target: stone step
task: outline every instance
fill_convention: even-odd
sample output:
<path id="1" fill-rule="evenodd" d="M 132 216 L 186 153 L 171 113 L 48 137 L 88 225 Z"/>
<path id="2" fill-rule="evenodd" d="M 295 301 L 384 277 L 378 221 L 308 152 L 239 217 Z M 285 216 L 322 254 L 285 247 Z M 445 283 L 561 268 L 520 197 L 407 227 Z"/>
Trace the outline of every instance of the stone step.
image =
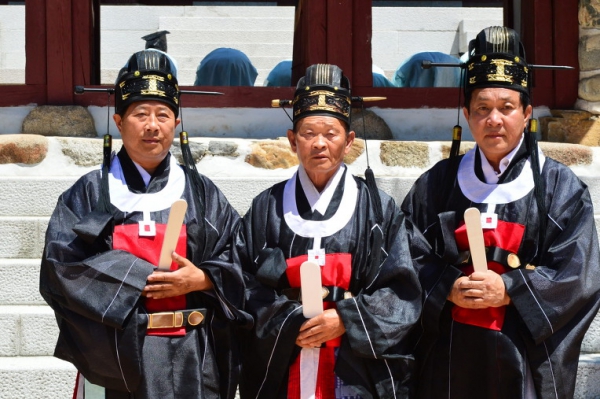
<path id="1" fill-rule="evenodd" d="M 187 17 L 183 18 L 177 17 L 161 17 L 159 20 L 161 30 L 167 30 L 171 33 L 167 36 L 169 41 L 177 36 L 178 32 L 185 31 L 195 31 L 199 33 L 196 37 L 203 38 L 203 32 L 216 31 L 247 31 L 251 36 L 256 30 L 287 31 L 293 32 L 294 28 L 294 14 L 290 13 L 284 17 L 273 17 L 265 15 L 251 18 L 246 16 L 222 18 L 223 17 Z"/>
<path id="2" fill-rule="evenodd" d="M 0 358 L 0 390 L 3 398 L 69 399 L 72 397 L 76 374 L 76 370 L 71 364 L 52 357 L 21 357 L 17 358 Z M 600 397 L 600 355 L 581 355 L 577 375 L 577 381 L 574 399 L 587 399 Z"/>
<path id="3" fill-rule="evenodd" d="M 33 356 L 29 357 L 0 357 L 0 397 L 10 399 L 72 399 L 76 376 L 76 369 L 69 363 L 50 356 Z"/>
<path id="4" fill-rule="evenodd" d="M 14 224 L 19 220 L 26 225 L 30 226 L 28 232 L 33 232 L 37 224 L 41 223 L 43 232 L 47 223 L 46 217 L 50 216 L 61 193 L 70 187 L 78 179 L 79 174 L 69 176 L 0 176 L 0 224 L 15 233 L 20 234 Z M 204 173 L 218 186 L 238 212 L 243 213 L 247 210 L 253 197 L 271 185 L 285 179 L 287 174 L 274 172 L 272 176 L 263 175 L 264 170 L 257 169 L 255 176 L 226 177 L 220 176 L 217 171 L 206 170 Z M 388 176 L 383 172 L 375 172 L 380 175 L 376 179 L 378 187 L 396 199 L 400 204 L 410 189 L 416 178 L 412 176 L 402 176 L 394 177 Z M 600 215 L 600 176 L 580 176 L 581 180 L 587 184 L 591 195 L 596 215 Z M 81 175 L 95 168 L 81 168 Z M 234 163 L 223 168 L 238 167 Z M 8 256 L 2 255 L 0 247 L 0 258 Z M 77 173 L 75 170 L 67 173 Z M 200 165 L 199 170 L 203 171 Z M 19 256 L 24 258 L 28 256 Z"/>
<path id="5" fill-rule="evenodd" d="M 0 288 L 0 306 L 23 305 L 46 305 L 39 292 L 39 283 L 40 259 L 14 259 L 0 258 Z"/>
<path id="6" fill-rule="evenodd" d="M 58 329 L 53 310 L 48 305 L 28 306 L 18 305 L 20 306 L 0 306 L 0 325 L 2 328 L 2 334 L 0 334 L 0 358 L 4 357 L 27 356 L 50 356 L 54 353 L 54 349 L 58 333 Z"/>
<path id="7" fill-rule="evenodd" d="M 0 234 L 3 238 L 3 244 L 0 248 L 0 258 L 23 259 L 40 258 L 43 250 L 43 244 L 49 216 L 0 216 Z M 244 214 L 250 205 L 252 198 L 274 183 L 273 179 L 261 180 L 214 179 L 215 183 L 224 193 L 232 205 L 239 213 Z M 408 190 L 408 185 L 402 186 L 394 179 L 384 179 L 377 179 L 380 187 L 392 195 L 400 202 Z M 596 229 L 600 235 L 600 223 L 599 206 L 595 206 L 596 212 Z M 59 192 L 54 196 L 47 199 L 50 204 L 54 204 Z M 596 195 L 593 201 L 598 202 L 600 197 Z M 2 186 L 2 178 L 0 178 L 0 191 Z"/>

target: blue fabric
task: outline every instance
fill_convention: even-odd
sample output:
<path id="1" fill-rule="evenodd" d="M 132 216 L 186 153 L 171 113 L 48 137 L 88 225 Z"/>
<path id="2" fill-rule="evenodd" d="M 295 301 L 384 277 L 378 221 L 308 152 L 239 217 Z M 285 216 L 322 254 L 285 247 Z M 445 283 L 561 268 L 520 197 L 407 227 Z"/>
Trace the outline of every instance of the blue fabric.
<path id="1" fill-rule="evenodd" d="M 252 64 L 249 58 L 242 52 L 238 50 L 230 48 L 217 48 L 205 56 L 197 68 L 194 85 L 199 86 L 253 86 L 258 74 L 256 69 Z"/>
<path id="2" fill-rule="evenodd" d="M 287 87 L 292 86 L 291 78 L 292 72 L 292 60 L 285 60 L 280 62 L 271 70 L 266 79 L 264 85 L 268 87 Z"/>
<path id="3" fill-rule="evenodd" d="M 440 63 L 452 63 L 459 64 L 461 60 L 450 55 L 439 52 L 423 52 L 412 55 L 409 59 L 404 61 L 396 71 L 393 83 L 399 87 L 460 87 L 460 67 L 432 67 L 429 69 L 424 69 L 420 66 L 423 60 L 427 60 Z"/>
<path id="4" fill-rule="evenodd" d="M 376 72 L 373 72 L 373 87 L 396 87 L 388 78 L 381 74 Z"/>

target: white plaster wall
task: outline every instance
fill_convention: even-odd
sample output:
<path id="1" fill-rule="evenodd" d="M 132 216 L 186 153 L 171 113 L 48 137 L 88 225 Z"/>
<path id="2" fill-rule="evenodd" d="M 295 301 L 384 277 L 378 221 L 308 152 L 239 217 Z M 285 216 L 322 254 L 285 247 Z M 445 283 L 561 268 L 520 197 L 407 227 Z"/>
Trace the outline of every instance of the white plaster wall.
<path id="1" fill-rule="evenodd" d="M 0 5 L 0 84 L 19 84 L 25 82 L 25 7 L 14 5 Z"/>

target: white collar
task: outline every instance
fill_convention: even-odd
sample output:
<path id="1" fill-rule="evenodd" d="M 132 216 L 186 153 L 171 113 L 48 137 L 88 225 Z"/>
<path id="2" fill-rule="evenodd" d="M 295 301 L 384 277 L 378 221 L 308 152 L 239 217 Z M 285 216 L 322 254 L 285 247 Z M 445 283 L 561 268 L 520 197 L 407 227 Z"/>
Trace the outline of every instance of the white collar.
<path id="1" fill-rule="evenodd" d="M 148 187 L 151 177 L 151 175 L 142 167 L 139 164 L 132 160 L 132 161 L 140 174 L 144 182 L 146 188 L 147 187 Z"/>
<path id="2" fill-rule="evenodd" d="M 500 172 L 497 174 L 485 156 L 482 150 L 478 145 L 479 152 L 481 159 L 481 165 L 483 173 L 485 179 L 488 184 L 496 184 L 501 176 L 508 167 L 512 161 L 518 150 L 523 142 L 524 136 L 522 133 L 520 141 L 516 147 L 504 157 L 500 160 L 499 167 Z"/>
<path id="3" fill-rule="evenodd" d="M 327 237 L 332 235 L 341 230 L 350 220 L 355 212 L 358 196 L 358 191 L 357 184 L 353 177 L 350 173 L 346 173 L 344 181 L 344 192 L 340 203 L 335 213 L 330 219 L 320 221 L 303 219 L 299 214 L 296 201 L 296 180 L 298 173 L 297 171 L 285 184 L 283 196 L 283 210 L 285 222 L 294 233 L 303 237 Z"/>
<path id="4" fill-rule="evenodd" d="M 527 159 L 519 176 L 514 180 L 506 183 L 498 184 L 487 184 L 479 180 L 475 173 L 475 148 L 465 154 L 460 163 L 457 177 L 458 183 L 462 192 L 467 198 L 475 203 L 498 204 L 506 204 L 520 199 L 526 196 L 534 187 L 533 175 L 530 164 L 530 158 Z M 540 170 L 542 170 L 545 162 L 545 157 L 538 147 Z"/>
<path id="5" fill-rule="evenodd" d="M 319 193 L 305 171 L 304 167 L 300 165 L 297 173 L 305 195 L 311 208 L 311 212 L 317 210 L 321 215 L 325 215 L 327 209 L 344 172 L 347 169 L 345 165 L 341 164 L 337 171 L 327 183 L 323 191 Z"/>
<path id="6" fill-rule="evenodd" d="M 169 161 L 170 165 L 168 182 L 162 190 L 154 193 L 134 193 L 130 191 L 127 185 L 118 156 L 113 157 L 109 174 L 109 190 L 111 203 L 122 212 L 132 212 L 136 211 L 143 212 L 155 212 L 170 208 L 174 201 L 182 197 L 185 187 L 185 175 L 182 169 L 177 164 L 176 159 L 171 155 Z"/>

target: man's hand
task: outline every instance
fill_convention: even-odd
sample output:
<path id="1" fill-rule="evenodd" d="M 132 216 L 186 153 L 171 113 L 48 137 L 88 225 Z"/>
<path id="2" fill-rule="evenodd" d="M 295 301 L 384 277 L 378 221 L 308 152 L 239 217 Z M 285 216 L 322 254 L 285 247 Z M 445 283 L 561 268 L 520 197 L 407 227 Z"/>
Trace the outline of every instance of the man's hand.
<path id="1" fill-rule="evenodd" d="M 148 277 L 147 284 L 144 288 L 142 294 L 148 298 L 159 299 L 183 295 L 195 291 L 208 290 L 213 288 L 212 282 L 204 272 L 193 265 L 191 261 L 173 252 L 172 258 L 179 266 L 178 270 L 170 272 L 155 271 Z"/>
<path id="2" fill-rule="evenodd" d="M 300 332 L 296 340 L 296 345 L 305 348 L 316 348 L 320 347 L 322 343 L 340 336 L 346 331 L 342 321 L 336 309 L 326 309 L 323 313 L 304 322 L 300 328 Z"/>
<path id="3" fill-rule="evenodd" d="M 477 309 L 492 307 L 498 307 L 510 304 L 510 298 L 507 293 L 505 285 L 500 275 L 490 269 L 484 272 L 475 272 L 469 276 L 464 276 L 459 278 L 455 281 L 451 291 L 447 299 L 455 304 L 464 308 Z"/>

